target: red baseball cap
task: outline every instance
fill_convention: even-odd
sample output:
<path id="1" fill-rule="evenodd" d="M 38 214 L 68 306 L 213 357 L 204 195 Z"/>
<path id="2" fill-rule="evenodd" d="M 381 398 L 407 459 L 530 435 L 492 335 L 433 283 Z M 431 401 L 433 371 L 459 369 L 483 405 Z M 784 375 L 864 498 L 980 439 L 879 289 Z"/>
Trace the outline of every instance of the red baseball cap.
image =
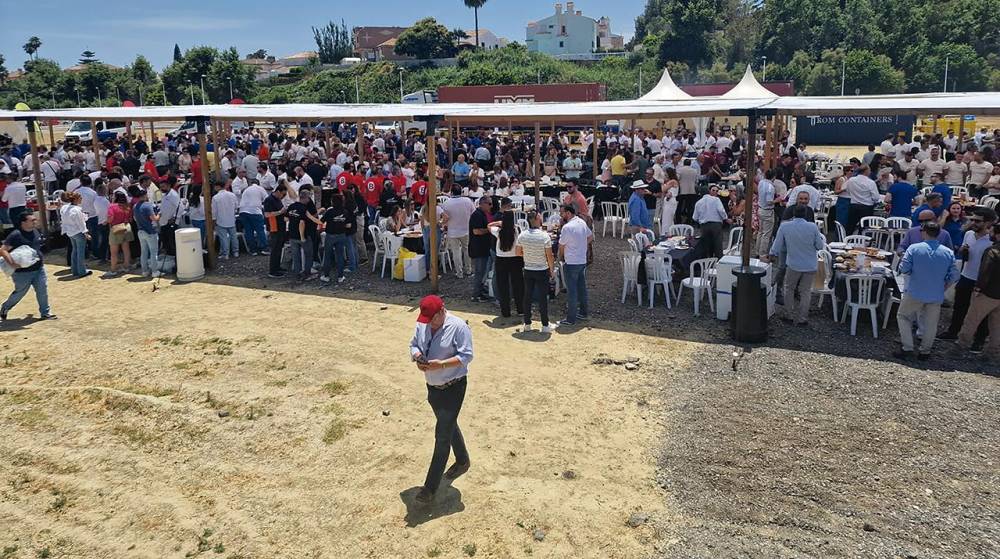
<path id="1" fill-rule="evenodd" d="M 428 295 L 423 298 L 420 303 L 420 314 L 417 319 L 417 322 L 425 324 L 429 323 L 435 315 L 444 309 L 444 302 L 438 295 Z"/>

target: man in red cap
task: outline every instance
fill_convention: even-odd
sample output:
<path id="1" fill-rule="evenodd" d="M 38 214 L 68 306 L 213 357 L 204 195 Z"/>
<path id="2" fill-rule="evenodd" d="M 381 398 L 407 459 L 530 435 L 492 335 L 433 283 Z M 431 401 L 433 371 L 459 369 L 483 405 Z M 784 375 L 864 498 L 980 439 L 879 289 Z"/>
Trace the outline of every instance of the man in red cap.
<path id="1" fill-rule="evenodd" d="M 466 322 L 447 311 L 441 298 L 433 294 L 422 298 L 415 332 L 410 344 L 411 357 L 424 374 L 428 392 L 428 401 L 436 417 L 435 440 L 433 455 L 424 485 L 415 498 L 419 503 L 426 504 L 432 501 L 441 481 L 442 474 L 451 481 L 466 473 L 470 466 L 470 460 L 458 422 L 458 416 L 463 403 L 467 385 L 468 364 L 474 359 L 471 331 Z M 445 472 L 445 468 L 451 450 L 455 450 L 455 463 Z"/>

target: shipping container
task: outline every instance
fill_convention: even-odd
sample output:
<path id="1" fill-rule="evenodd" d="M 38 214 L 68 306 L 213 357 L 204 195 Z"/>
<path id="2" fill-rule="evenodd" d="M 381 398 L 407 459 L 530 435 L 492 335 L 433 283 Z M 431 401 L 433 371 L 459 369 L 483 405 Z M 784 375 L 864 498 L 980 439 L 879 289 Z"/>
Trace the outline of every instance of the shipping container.
<path id="1" fill-rule="evenodd" d="M 604 84 L 592 83 L 580 83 L 578 84 L 539 84 L 517 85 L 475 86 L 446 86 L 438 88 L 438 102 L 443 103 L 522 103 L 545 102 L 585 102 L 606 100 L 607 89 Z"/>
<path id="2" fill-rule="evenodd" d="M 825 115 L 823 116 L 802 116 L 796 118 L 796 141 L 814 145 L 877 145 L 889 134 L 902 136 L 908 139 L 912 136 L 915 119 L 914 115 L 867 115 L 863 116 L 845 115 Z"/>

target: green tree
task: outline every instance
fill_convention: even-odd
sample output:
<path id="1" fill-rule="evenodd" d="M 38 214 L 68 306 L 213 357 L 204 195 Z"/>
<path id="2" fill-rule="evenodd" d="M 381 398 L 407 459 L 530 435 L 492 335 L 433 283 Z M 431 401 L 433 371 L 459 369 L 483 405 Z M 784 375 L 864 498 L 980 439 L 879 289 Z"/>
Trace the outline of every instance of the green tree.
<path id="1" fill-rule="evenodd" d="M 475 47 L 480 49 L 479 30 L 478 10 L 485 4 L 487 0 L 463 0 L 466 7 L 474 9 L 475 27 Z"/>
<path id="2" fill-rule="evenodd" d="M 81 53 L 81 57 L 78 62 L 82 65 L 93 64 L 91 63 L 99 62 L 95 52 L 90 50 L 86 50 Z"/>
<path id="3" fill-rule="evenodd" d="M 25 52 L 29 55 L 29 59 L 33 59 L 37 58 L 36 54 L 42 45 L 42 41 L 36 36 L 31 36 L 28 40 L 22 47 Z"/>
<path id="4" fill-rule="evenodd" d="M 862 94 L 883 94 L 902 93 L 905 87 L 904 72 L 893 67 L 892 62 L 888 56 L 863 49 L 849 50 L 845 56 L 846 92 L 852 92 L 856 89 L 860 89 Z"/>
<path id="5" fill-rule="evenodd" d="M 397 39 L 395 53 L 402 56 L 410 56 L 420 59 L 432 59 L 453 57 L 457 53 L 456 40 L 456 32 L 449 31 L 445 26 L 440 24 L 433 18 L 425 18 L 417 22 L 401 34 Z"/>
<path id="6" fill-rule="evenodd" d="M 255 51 L 246 55 L 247 60 L 258 59 L 263 60 L 267 58 L 267 49 L 259 49 Z"/>
<path id="7" fill-rule="evenodd" d="M 175 43 L 174 49 L 173 52 L 173 60 L 174 62 L 178 62 L 182 61 L 183 58 L 181 50 L 178 44 Z"/>
<path id="8" fill-rule="evenodd" d="M 144 85 L 150 85 L 155 83 L 157 75 L 150 63 L 142 54 L 136 56 L 135 60 L 129 69 L 131 73 L 132 78 L 137 82 Z"/>
<path id="9" fill-rule="evenodd" d="M 693 67 L 709 60 L 711 56 L 709 41 L 711 35 L 716 29 L 719 14 L 726 0 L 648 0 L 645 11 L 636 19 L 636 33 L 631 45 L 640 44 L 649 36 L 655 36 L 659 38 L 656 56 L 661 67 L 670 62 L 683 62 Z"/>
<path id="10" fill-rule="evenodd" d="M 8 78 L 9 74 L 8 70 L 5 65 L 5 57 L 0 53 L 0 86 L 5 85 Z"/>
<path id="11" fill-rule="evenodd" d="M 946 61 L 948 68 L 948 90 L 976 91 L 986 89 L 991 79 L 991 74 L 994 69 L 968 44 L 944 43 L 932 45 L 926 41 L 922 41 L 907 48 L 902 61 L 902 66 L 906 74 L 907 90 L 913 92 L 944 91 L 944 76 Z"/>
<path id="12" fill-rule="evenodd" d="M 335 64 L 352 54 L 353 48 L 352 37 L 343 19 L 339 26 L 331 21 L 324 27 L 312 29 L 319 56 L 319 61 L 324 64 Z"/>

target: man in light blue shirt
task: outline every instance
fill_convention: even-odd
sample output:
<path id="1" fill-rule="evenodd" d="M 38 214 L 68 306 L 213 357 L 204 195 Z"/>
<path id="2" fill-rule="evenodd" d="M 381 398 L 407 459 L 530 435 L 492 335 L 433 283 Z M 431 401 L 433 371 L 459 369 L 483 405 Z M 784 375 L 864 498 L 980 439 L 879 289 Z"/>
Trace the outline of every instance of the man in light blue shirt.
<path id="1" fill-rule="evenodd" d="M 629 221 L 632 234 L 641 233 L 648 234 L 651 238 L 653 226 L 645 200 L 645 196 L 648 192 L 648 185 L 639 179 L 631 185 L 632 193 L 628 201 Z"/>
<path id="2" fill-rule="evenodd" d="M 906 287 L 897 311 L 897 320 L 901 341 L 901 349 L 893 353 L 894 357 L 905 360 L 911 356 L 914 350 L 913 323 L 918 322 L 923 333 L 917 359 L 928 360 L 935 339 L 941 306 L 945 292 L 959 277 L 953 251 L 937 241 L 941 231 L 940 225 L 934 221 L 925 221 L 921 226 L 922 242 L 913 244 L 907 248 L 899 265 L 899 273 L 907 276 Z"/>
<path id="3" fill-rule="evenodd" d="M 471 331 L 465 321 L 447 311 L 440 297 L 431 294 L 421 300 L 417 326 L 410 344 L 411 359 L 424 374 L 427 387 L 428 399 L 436 418 L 434 451 L 424 485 L 414 499 L 425 505 L 432 501 L 441 481 L 442 475 L 451 480 L 463 475 L 470 468 L 470 459 L 458 422 L 458 416 L 463 403 L 467 385 L 468 366 L 473 358 L 473 351 Z M 454 449 L 456 462 L 445 472 L 448 457 Z"/>
<path id="4" fill-rule="evenodd" d="M 808 214 L 807 207 L 796 205 L 793 211 L 793 220 L 781 223 L 770 251 L 769 260 L 773 260 L 784 251 L 786 255 L 785 262 L 786 270 L 784 278 L 784 313 L 783 320 L 801 325 L 807 324 L 808 314 L 811 298 L 812 286 L 818 265 L 817 252 L 826 247 L 826 242 L 814 221 L 807 221 Z M 799 298 L 798 305 L 794 310 L 796 294 Z"/>
<path id="5" fill-rule="evenodd" d="M 774 222 L 775 218 L 774 207 L 776 195 L 775 186 L 772 182 L 775 176 L 775 171 L 769 168 L 765 174 L 765 178 L 758 183 L 757 194 L 758 217 L 759 225 L 756 241 L 756 256 L 761 257 L 768 254 L 774 229 Z"/>
<path id="6" fill-rule="evenodd" d="M 471 170 L 470 164 L 466 163 L 464 154 L 459 154 L 452 167 L 452 170 L 455 182 L 465 186 L 469 178 Z"/>

